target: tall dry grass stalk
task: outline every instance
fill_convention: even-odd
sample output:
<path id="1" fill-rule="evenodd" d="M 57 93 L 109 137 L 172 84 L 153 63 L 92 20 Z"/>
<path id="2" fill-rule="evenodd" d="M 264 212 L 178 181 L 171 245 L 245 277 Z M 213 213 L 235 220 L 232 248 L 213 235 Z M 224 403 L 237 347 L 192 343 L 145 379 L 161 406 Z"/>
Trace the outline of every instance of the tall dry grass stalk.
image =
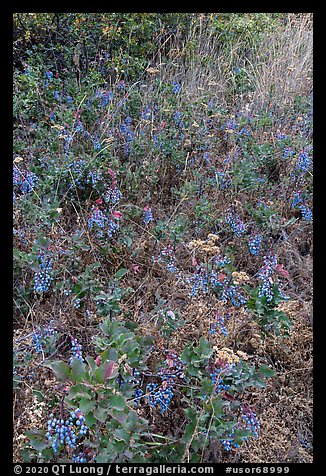
<path id="1" fill-rule="evenodd" d="M 284 29 L 279 29 L 267 35 L 257 50 L 257 61 L 252 62 L 250 66 L 250 71 L 253 78 L 254 91 L 253 98 L 253 102 L 258 109 L 268 102 L 273 101 L 288 107 L 297 95 L 306 96 L 311 95 L 313 86 L 312 81 L 313 43 L 312 18 L 312 14 L 302 15 L 291 14 L 288 19 L 288 23 Z M 264 58 L 268 58 L 268 61 L 260 61 Z"/>
<path id="2" fill-rule="evenodd" d="M 207 95 L 215 96 L 221 107 L 240 108 L 246 106 L 253 112 L 257 112 L 272 102 L 288 107 L 297 95 L 302 95 L 306 96 L 312 93 L 313 30 L 313 21 L 312 14 L 300 14 L 287 14 L 286 24 L 280 22 L 276 28 L 267 29 L 259 39 L 253 35 L 238 35 L 234 41 L 226 41 L 221 33 L 217 33 L 211 28 L 204 27 L 201 23 L 193 26 L 186 37 L 180 45 L 180 35 L 169 38 L 169 50 L 168 57 L 159 56 L 158 63 L 161 79 L 168 81 L 172 79 L 180 81 L 183 85 L 183 96 L 189 100 L 199 100 Z M 238 92 L 236 71 L 239 67 L 243 71 L 247 86 L 244 92 Z"/>

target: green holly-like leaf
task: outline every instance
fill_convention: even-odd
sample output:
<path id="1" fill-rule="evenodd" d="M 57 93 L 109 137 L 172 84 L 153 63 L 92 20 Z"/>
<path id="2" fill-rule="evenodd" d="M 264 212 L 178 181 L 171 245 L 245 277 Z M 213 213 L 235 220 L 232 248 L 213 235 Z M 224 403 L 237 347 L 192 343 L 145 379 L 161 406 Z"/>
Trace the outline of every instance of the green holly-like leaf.
<path id="1" fill-rule="evenodd" d="M 102 423 L 104 423 L 106 420 L 108 416 L 108 414 L 107 409 L 102 407 L 99 404 L 94 411 L 93 414 L 93 415 L 96 419 Z"/>
<path id="2" fill-rule="evenodd" d="M 79 401 L 79 407 L 84 414 L 87 414 L 96 407 L 96 402 L 95 401 L 83 398 Z"/>
<path id="3" fill-rule="evenodd" d="M 120 279 L 125 275 L 128 273 L 128 269 L 122 268 L 120 269 L 115 273 L 114 278 L 116 279 Z"/>
<path id="4" fill-rule="evenodd" d="M 80 384 L 76 384 L 76 385 L 71 387 L 69 391 L 69 394 L 70 398 L 75 399 L 83 398 L 91 400 L 94 397 L 90 388 Z"/>
<path id="5" fill-rule="evenodd" d="M 74 379 L 78 381 L 82 381 L 85 377 L 86 372 L 86 368 L 85 363 L 83 363 L 80 359 L 73 357 L 72 358 L 71 375 Z"/>
<path id="6" fill-rule="evenodd" d="M 258 370 L 258 374 L 263 377 L 268 378 L 273 377 L 275 375 L 275 371 L 269 367 L 265 365 L 262 365 Z"/>
<path id="7" fill-rule="evenodd" d="M 94 372 L 95 380 L 99 383 L 104 383 L 106 380 L 115 378 L 118 374 L 118 365 L 113 361 L 106 361 Z"/>
<path id="8" fill-rule="evenodd" d="M 48 446 L 48 443 L 45 437 L 45 431 L 39 430 L 29 430 L 26 432 L 26 436 L 30 439 L 29 443 L 35 450 L 40 452 L 41 451 Z"/>
<path id="9" fill-rule="evenodd" d="M 243 442 L 243 438 L 245 437 L 252 436 L 252 434 L 250 431 L 246 430 L 238 429 L 237 427 L 234 432 L 234 444 L 236 444 L 241 445 Z"/>
<path id="10" fill-rule="evenodd" d="M 108 401 L 111 408 L 122 411 L 125 409 L 126 405 L 124 398 L 120 395 L 118 395 L 116 394 L 109 397 Z"/>
<path id="11" fill-rule="evenodd" d="M 67 379 L 70 375 L 71 369 L 69 365 L 61 361 L 52 361 L 54 362 L 49 362 L 45 364 L 48 367 L 52 369 L 57 379 L 63 381 Z"/>
<path id="12" fill-rule="evenodd" d="M 195 430 L 196 426 L 196 420 L 192 420 L 194 421 L 191 421 L 186 425 L 184 433 L 182 439 L 181 438 L 182 443 L 187 444 L 190 442 Z"/>

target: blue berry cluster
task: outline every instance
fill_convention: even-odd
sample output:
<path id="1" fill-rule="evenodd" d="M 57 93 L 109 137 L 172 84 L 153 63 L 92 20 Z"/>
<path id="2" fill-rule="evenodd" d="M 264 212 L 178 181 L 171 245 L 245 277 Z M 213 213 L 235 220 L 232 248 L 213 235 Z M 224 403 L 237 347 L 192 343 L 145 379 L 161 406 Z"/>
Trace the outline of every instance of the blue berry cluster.
<path id="1" fill-rule="evenodd" d="M 241 415 L 245 425 L 244 429 L 252 433 L 251 437 L 258 437 L 259 433 L 260 425 L 255 413 L 251 411 L 247 411 L 242 413 Z M 223 446 L 225 450 L 229 452 L 234 448 L 239 448 L 240 444 L 234 443 L 235 438 L 235 434 L 233 430 L 228 437 L 221 440 Z M 244 442 L 248 440 L 248 435 L 241 438 Z M 242 425 L 238 423 L 238 427 L 242 427 Z"/>
<path id="2" fill-rule="evenodd" d="M 231 301 L 232 305 L 236 307 L 240 307 L 246 303 L 247 299 L 240 293 L 236 285 L 232 285 L 228 287 L 226 286 L 223 287 L 222 297 L 221 295 L 221 300 L 226 303 L 229 299 Z"/>
<path id="3" fill-rule="evenodd" d="M 131 143 L 134 137 L 134 133 L 131 126 L 132 119 L 128 116 L 125 120 L 125 121 L 121 123 L 120 130 L 122 134 L 125 141 L 124 147 L 124 151 L 127 156 L 130 153 Z"/>
<path id="4" fill-rule="evenodd" d="M 220 190 L 224 190 L 228 189 L 231 185 L 232 183 L 229 175 L 231 175 L 223 171 L 217 171 L 215 175 L 214 180 L 219 188 Z"/>
<path id="5" fill-rule="evenodd" d="M 299 204 L 303 202 L 302 193 L 300 191 L 296 191 L 294 194 L 294 195 L 291 206 L 292 209 L 296 207 Z"/>
<path id="6" fill-rule="evenodd" d="M 93 145 L 94 150 L 99 150 L 101 149 L 101 145 L 97 137 L 92 137 Z"/>
<path id="7" fill-rule="evenodd" d="M 124 90 L 126 86 L 124 81 L 122 80 L 118 82 L 117 86 L 117 90 L 119 91 Z"/>
<path id="8" fill-rule="evenodd" d="M 52 447 L 55 454 L 58 450 L 59 445 L 63 445 L 65 443 L 71 448 L 75 448 L 77 444 L 78 438 L 87 434 L 88 428 L 85 423 L 85 418 L 82 414 L 79 408 L 72 412 L 71 411 L 69 418 L 65 420 L 61 417 L 62 418 L 55 418 L 53 413 L 50 414 L 50 418 L 47 423 L 47 428 L 48 430 L 46 434 L 48 441 L 52 443 Z"/>
<path id="9" fill-rule="evenodd" d="M 45 84 L 47 88 L 49 85 L 49 81 L 50 83 L 53 77 L 53 72 L 49 71 L 46 71 L 45 73 L 46 79 L 46 80 Z"/>
<path id="10" fill-rule="evenodd" d="M 73 300 L 73 306 L 74 308 L 79 309 L 81 305 L 81 298 L 77 298 Z"/>
<path id="11" fill-rule="evenodd" d="M 289 158 L 293 156 L 295 152 L 292 148 L 288 147 L 285 147 L 283 153 L 283 157 L 285 158 Z"/>
<path id="12" fill-rule="evenodd" d="M 225 336 L 229 335 L 228 334 L 228 331 L 225 325 L 225 317 L 221 315 L 216 313 L 216 324 L 218 327 L 221 333 Z"/>
<path id="13" fill-rule="evenodd" d="M 80 452 L 76 455 L 74 452 L 72 455 L 72 462 L 75 463 L 86 463 L 87 461 L 86 457 L 85 452 Z"/>
<path id="14" fill-rule="evenodd" d="M 152 213 L 151 207 L 147 206 L 144 209 L 144 220 L 145 224 L 148 224 L 149 222 L 154 220 Z"/>
<path id="15" fill-rule="evenodd" d="M 68 165 L 68 167 L 71 171 L 73 175 L 82 175 L 84 172 L 86 167 L 86 163 L 84 160 L 80 159 L 74 161 Z"/>
<path id="16" fill-rule="evenodd" d="M 152 116 L 152 112 L 150 107 L 148 104 L 142 112 L 141 110 L 141 115 L 142 119 L 149 120 L 150 120 Z"/>
<path id="17" fill-rule="evenodd" d="M 237 237 L 241 237 L 244 232 L 246 231 L 246 225 L 241 220 L 238 215 L 235 215 L 230 212 L 226 215 L 225 220 L 225 222 L 229 225 L 234 233 Z"/>
<path id="18" fill-rule="evenodd" d="M 33 344 L 35 347 L 37 353 L 41 353 L 43 349 L 43 337 L 41 333 L 39 332 L 34 332 L 33 337 Z"/>
<path id="19" fill-rule="evenodd" d="M 231 130 L 235 131 L 236 130 L 238 126 L 236 120 L 234 118 L 230 118 L 226 123 L 223 127 L 222 125 L 222 130 Z"/>
<path id="20" fill-rule="evenodd" d="M 275 134 L 275 137 L 280 140 L 284 140 L 287 139 L 288 136 L 285 133 L 279 132 Z"/>
<path id="21" fill-rule="evenodd" d="M 152 408 L 159 407 L 162 414 L 167 411 L 170 403 L 174 395 L 173 387 L 175 383 L 176 379 L 184 377 L 185 364 L 180 357 L 166 349 L 166 354 L 167 354 L 162 367 L 159 371 L 158 374 L 162 380 L 160 387 L 157 383 L 149 383 L 146 388 L 146 394 L 144 395 L 145 401 L 147 401 Z"/>
<path id="22" fill-rule="evenodd" d="M 114 95 L 112 91 L 107 91 L 109 92 L 97 92 L 95 96 L 95 97 L 100 99 L 100 107 L 105 108 L 108 104 L 110 100 L 111 102 L 114 98 Z"/>
<path id="23" fill-rule="evenodd" d="M 178 273 L 178 269 L 175 264 L 176 259 L 175 256 L 173 249 L 171 245 L 167 245 L 161 252 L 159 257 L 158 258 L 152 257 L 153 261 L 160 262 L 165 265 L 170 272 L 174 273 Z"/>
<path id="24" fill-rule="evenodd" d="M 173 89 L 173 93 L 176 94 L 178 94 L 180 92 L 181 88 L 181 84 L 177 82 L 172 82 Z"/>
<path id="25" fill-rule="evenodd" d="M 312 219 L 313 214 L 310 208 L 304 204 L 297 207 L 300 209 L 302 216 L 306 221 L 310 222 Z"/>
<path id="26" fill-rule="evenodd" d="M 248 243 L 249 247 L 250 253 L 255 256 L 259 255 L 261 250 L 262 238 L 260 234 L 256 234 L 250 239 Z"/>
<path id="27" fill-rule="evenodd" d="M 257 418 L 256 414 L 250 410 L 247 411 L 242 413 L 242 419 L 244 420 L 245 424 L 245 428 L 246 430 L 251 432 L 254 438 L 259 436 L 260 424 L 259 420 Z M 243 437 L 244 441 L 246 441 L 248 437 Z"/>
<path id="28" fill-rule="evenodd" d="M 103 178 L 102 173 L 100 170 L 92 170 L 88 173 L 87 178 L 87 183 L 93 184 L 92 185 L 93 189 L 97 184 L 102 182 Z"/>
<path id="29" fill-rule="evenodd" d="M 309 156 L 308 153 L 303 150 L 298 154 L 298 158 L 297 165 L 299 170 L 304 173 L 308 172 L 312 167 L 312 161 Z"/>
<path id="30" fill-rule="evenodd" d="M 273 298 L 272 287 L 274 283 L 273 277 L 274 271 L 277 265 L 277 259 L 275 255 L 268 256 L 264 256 L 263 260 L 264 266 L 259 270 L 258 277 L 260 281 L 259 288 L 259 292 L 258 297 L 261 297 L 265 295 L 268 302 L 272 301 Z"/>
<path id="31" fill-rule="evenodd" d="M 20 185 L 21 177 L 21 173 L 17 166 L 14 166 L 13 171 L 13 185 L 16 186 Z"/>
<path id="32" fill-rule="evenodd" d="M 19 229 L 18 230 L 14 228 L 13 229 L 13 235 L 15 235 L 19 238 L 22 245 L 26 245 L 27 243 L 27 241 L 25 237 L 26 235 L 25 230 L 30 227 L 23 227 Z"/>
<path id="33" fill-rule="evenodd" d="M 172 385 L 177 378 L 183 378 L 185 369 L 185 362 L 178 356 L 174 353 L 170 352 L 166 350 L 167 355 L 164 361 L 163 366 L 157 374 L 161 376 L 162 380 L 168 382 L 169 385 Z"/>
<path id="34" fill-rule="evenodd" d="M 73 362 L 73 358 L 79 359 L 82 362 L 84 362 L 84 359 L 82 355 L 82 348 L 81 344 L 77 341 L 77 339 L 71 336 L 71 350 L 73 354 L 73 356 L 71 356 L 69 362 L 71 366 Z"/>
<path id="35" fill-rule="evenodd" d="M 33 191 L 35 186 L 38 182 L 39 180 L 36 174 L 27 170 L 23 172 L 19 170 L 17 166 L 15 166 L 13 170 L 13 184 L 17 190 L 18 189 L 24 195 L 29 193 Z"/>
<path id="36" fill-rule="evenodd" d="M 73 141 L 73 135 L 68 132 L 70 131 L 67 130 L 64 135 L 64 142 L 65 140 L 64 149 L 67 154 L 68 154 L 70 146 L 70 145 Z"/>
<path id="37" fill-rule="evenodd" d="M 78 120 L 76 125 L 75 132 L 82 132 L 83 130 L 83 125 L 81 121 L 79 120 Z"/>
<path id="38" fill-rule="evenodd" d="M 244 136 L 249 137 L 251 134 L 250 130 L 246 127 L 244 127 L 240 129 L 238 133 L 238 136 Z"/>
<path id="39" fill-rule="evenodd" d="M 35 348 L 36 352 L 37 353 L 41 353 L 48 337 L 50 337 L 54 336 L 56 332 L 54 328 L 53 327 L 53 320 L 51 320 L 49 324 L 44 329 L 36 331 L 33 334 L 33 338 L 32 342 Z"/>
<path id="40" fill-rule="evenodd" d="M 113 234 L 117 232 L 119 229 L 119 223 L 117 218 L 113 216 L 112 216 L 108 223 L 107 235 L 109 239 L 112 238 Z"/>
<path id="41" fill-rule="evenodd" d="M 91 229 L 95 228 L 97 231 L 97 236 L 99 237 L 103 237 L 103 232 L 104 228 L 108 225 L 108 219 L 100 209 L 96 208 L 95 208 L 92 215 L 91 216 L 88 220 L 88 228 Z"/>
<path id="42" fill-rule="evenodd" d="M 53 94 L 54 98 L 58 101 L 60 101 L 61 97 L 62 91 L 54 91 Z"/>
<path id="43" fill-rule="evenodd" d="M 214 389 L 216 393 L 221 393 L 221 392 L 229 389 L 230 385 L 224 383 L 223 380 L 223 370 L 225 369 L 215 367 L 213 371 L 210 374 L 211 379 L 214 386 Z"/>
<path id="44" fill-rule="evenodd" d="M 234 439 L 235 435 L 234 432 L 231 432 L 229 436 L 225 439 L 222 439 L 221 441 L 224 448 L 228 452 L 232 450 L 232 447 L 236 449 L 237 447 L 238 449 L 240 445 L 236 443 L 234 443 Z"/>
<path id="45" fill-rule="evenodd" d="M 292 201 L 291 208 L 296 208 L 300 210 L 301 212 L 302 218 L 304 218 L 308 222 L 312 220 L 313 215 L 311 210 L 307 205 L 303 203 L 303 199 L 302 194 L 299 190 L 294 193 L 294 197 Z"/>
<path id="46" fill-rule="evenodd" d="M 141 376 L 140 372 L 136 369 L 133 369 L 132 372 L 132 377 L 130 380 L 135 387 L 134 394 L 135 404 L 137 408 L 143 395 L 143 390 L 140 388 L 141 384 Z"/>
<path id="47" fill-rule="evenodd" d="M 230 264 L 230 259 L 225 257 L 224 258 L 220 255 L 218 255 L 218 256 L 214 258 L 214 264 L 216 268 L 220 268 L 225 267 L 229 262 Z"/>
<path id="48" fill-rule="evenodd" d="M 182 115 L 180 111 L 175 111 L 173 117 L 174 122 L 175 126 L 179 128 L 180 129 L 184 128 L 184 122 L 182 120 Z"/>
<path id="49" fill-rule="evenodd" d="M 39 266 L 39 271 L 35 272 L 34 277 L 34 290 L 38 293 L 48 292 L 51 283 L 53 279 L 52 271 L 53 273 L 53 261 L 51 258 L 39 255 L 38 258 L 42 260 Z"/>
<path id="50" fill-rule="evenodd" d="M 186 281 L 192 286 L 190 294 L 191 297 L 195 297 L 197 294 L 200 289 L 203 293 L 208 293 L 208 283 L 209 285 L 207 271 L 205 267 L 197 264 L 195 272 L 189 279 L 188 277 Z"/>
<path id="51" fill-rule="evenodd" d="M 174 395 L 174 393 L 171 387 L 162 388 L 164 387 L 158 387 L 158 383 L 149 383 L 146 388 L 146 394 L 145 398 L 148 402 L 151 407 L 154 408 L 158 406 L 160 407 L 160 411 L 162 414 L 168 410 L 168 407 Z"/>
<path id="52" fill-rule="evenodd" d="M 110 202 L 114 205 L 120 201 L 122 197 L 122 194 L 118 187 L 112 185 L 112 186 L 108 188 L 106 192 L 105 191 L 104 199 L 106 203 L 110 203 Z"/>

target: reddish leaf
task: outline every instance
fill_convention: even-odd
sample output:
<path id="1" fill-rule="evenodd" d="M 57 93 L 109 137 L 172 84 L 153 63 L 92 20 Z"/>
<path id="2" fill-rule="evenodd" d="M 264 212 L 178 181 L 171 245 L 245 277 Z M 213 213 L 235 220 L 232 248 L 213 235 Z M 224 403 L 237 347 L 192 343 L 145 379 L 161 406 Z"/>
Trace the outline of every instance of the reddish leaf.
<path id="1" fill-rule="evenodd" d="M 140 269 L 139 265 L 132 263 L 131 266 L 132 270 L 134 274 L 138 274 L 140 271 Z"/>
<path id="2" fill-rule="evenodd" d="M 276 268 L 277 271 L 283 276 L 287 278 L 289 278 L 290 277 L 288 271 L 285 269 L 284 269 L 283 265 L 277 265 Z"/>
<path id="3" fill-rule="evenodd" d="M 109 361 L 105 367 L 104 374 L 105 379 L 114 378 L 112 377 L 116 376 L 117 367 L 118 367 L 116 363 L 113 361 Z"/>

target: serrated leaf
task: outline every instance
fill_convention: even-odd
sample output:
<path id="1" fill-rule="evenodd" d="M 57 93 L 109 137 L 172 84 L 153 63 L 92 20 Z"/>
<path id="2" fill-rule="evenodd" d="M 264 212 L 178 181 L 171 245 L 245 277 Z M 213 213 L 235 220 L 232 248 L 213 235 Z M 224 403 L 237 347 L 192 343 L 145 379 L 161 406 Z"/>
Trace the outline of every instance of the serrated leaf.
<path id="1" fill-rule="evenodd" d="M 110 407 L 114 409 L 122 411 L 125 409 L 126 405 L 126 403 L 124 399 L 121 395 L 113 395 L 108 398 L 108 399 Z"/>
<path id="2" fill-rule="evenodd" d="M 79 398 L 91 399 L 92 397 L 92 393 L 91 389 L 82 385 L 78 384 L 75 384 L 77 385 L 71 387 L 69 391 L 69 394 L 70 398 L 74 399 Z"/>
<path id="3" fill-rule="evenodd" d="M 107 410 L 106 409 L 101 407 L 102 406 L 96 406 L 98 407 L 94 410 L 93 415 L 96 419 L 102 423 L 103 423 L 106 421 L 108 414 Z"/>
<path id="4" fill-rule="evenodd" d="M 213 407 L 214 411 L 214 416 L 218 418 L 222 416 L 224 413 L 223 408 L 223 404 L 221 400 L 219 399 L 213 399 L 212 402 Z"/>
<path id="5" fill-rule="evenodd" d="M 26 435 L 30 440 L 30 444 L 35 450 L 40 451 L 41 451 L 48 446 L 48 442 L 46 440 L 45 435 L 45 431 L 39 430 L 28 430 L 27 432 L 26 430 Z"/>
<path id="6" fill-rule="evenodd" d="M 23 448 L 20 453 L 20 454 L 22 458 L 23 462 L 28 463 L 30 463 L 32 459 L 33 457 L 34 459 L 34 454 L 33 456 L 28 448 Z"/>
<path id="7" fill-rule="evenodd" d="M 108 408 L 107 413 L 116 420 L 122 425 L 125 424 L 127 417 L 127 415 L 123 412 L 120 411 L 122 410 L 118 410 L 113 408 Z"/>
<path id="8" fill-rule="evenodd" d="M 182 439 L 181 438 L 182 443 L 187 444 L 189 443 L 194 433 L 196 426 L 196 421 L 194 420 L 195 421 L 191 421 L 186 425 L 184 433 Z"/>
<path id="9" fill-rule="evenodd" d="M 44 249 L 48 247 L 50 243 L 50 240 L 45 237 L 39 237 L 36 242 L 35 245 L 39 248 L 40 248 Z"/>
<path id="10" fill-rule="evenodd" d="M 129 443 L 131 436 L 132 435 L 125 430 L 126 429 L 118 428 L 120 429 L 116 429 L 113 434 L 114 434 L 114 436 L 117 440 L 121 440 L 127 443 Z"/>
<path id="11" fill-rule="evenodd" d="M 252 434 L 250 431 L 246 430 L 238 429 L 237 427 L 234 432 L 234 444 L 242 445 L 243 439 L 245 437 L 251 436 Z"/>
<path id="12" fill-rule="evenodd" d="M 58 380 L 64 381 L 65 380 L 70 376 L 71 369 L 69 365 L 61 361 L 55 361 L 47 363 L 46 362 L 46 366 L 52 369 L 54 373 Z"/>
<path id="13" fill-rule="evenodd" d="M 78 381 L 82 381 L 84 379 L 86 371 L 86 368 L 85 363 L 83 363 L 80 359 L 73 357 L 72 356 L 71 376 Z"/>
<path id="14" fill-rule="evenodd" d="M 116 279 L 120 279 L 125 275 L 128 273 L 128 269 L 122 268 L 120 269 L 115 273 L 114 278 Z"/>
<path id="15" fill-rule="evenodd" d="M 106 380 L 115 378 L 118 374 L 118 370 L 119 368 L 117 364 L 113 361 L 106 361 L 96 370 L 94 374 L 95 378 L 98 383 L 104 383 Z"/>
<path id="16" fill-rule="evenodd" d="M 201 357 L 208 357 L 211 353 L 212 352 L 209 341 L 203 337 L 201 337 L 199 341 L 199 345 L 198 350 L 200 351 L 201 355 Z"/>
<path id="17" fill-rule="evenodd" d="M 46 440 L 47 439 L 42 439 L 32 438 L 30 441 L 30 445 L 37 451 L 41 451 L 46 448 L 48 444 Z"/>
<path id="18" fill-rule="evenodd" d="M 87 364 L 88 362 L 89 367 L 93 373 L 97 368 L 97 365 L 93 357 L 89 356 L 86 357 Z"/>
<path id="19" fill-rule="evenodd" d="M 105 360 L 110 360 L 116 362 L 118 361 L 119 357 L 118 351 L 114 348 L 110 347 L 110 348 L 104 351 L 101 355 L 102 359 Z"/>
<path id="20" fill-rule="evenodd" d="M 84 398 L 81 398 L 79 402 L 79 407 L 84 414 L 87 414 L 96 407 L 96 402 L 95 401 Z"/>
<path id="21" fill-rule="evenodd" d="M 87 413 L 89 414 L 85 414 L 85 422 L 88 427 L 90 427 L 96 423 L 96 420 L 93 414 L 91 413 Z"/>
<path id="22" fill-rule="evenodd" d="M 267 366 L 266 365 L 263 365 L 258 369 L 258 373 L 262 376 L 266 378 L 269 378 L 274 376 L 275 375 L 275 371 Z"/>

